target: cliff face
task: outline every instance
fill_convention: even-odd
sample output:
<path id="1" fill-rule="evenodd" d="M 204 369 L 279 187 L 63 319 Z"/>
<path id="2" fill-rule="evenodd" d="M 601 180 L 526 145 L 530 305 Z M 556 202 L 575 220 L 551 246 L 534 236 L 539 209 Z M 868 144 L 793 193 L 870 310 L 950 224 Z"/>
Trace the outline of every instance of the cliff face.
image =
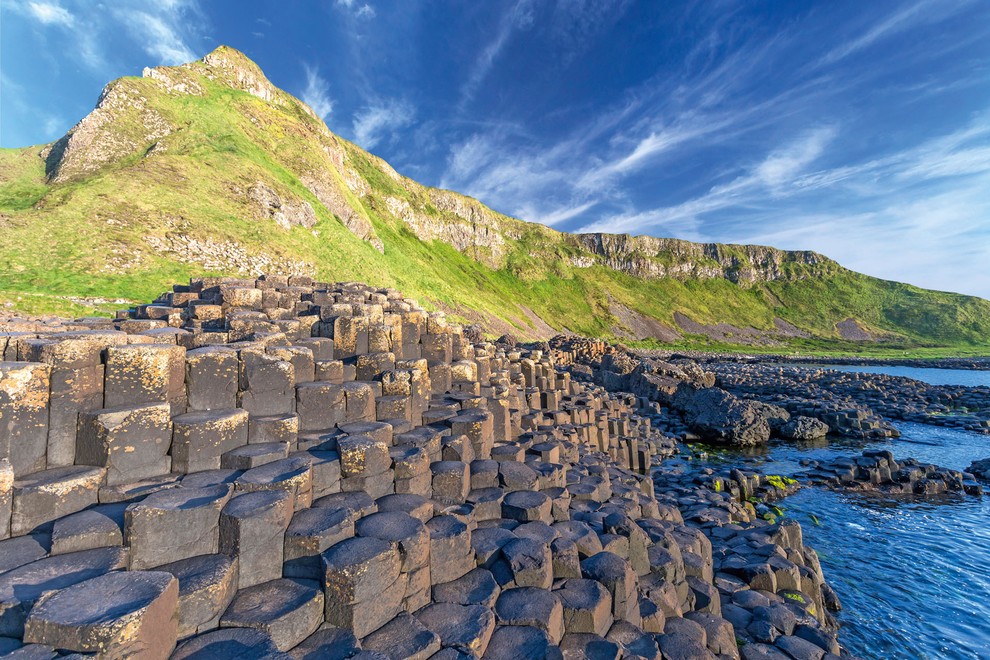
<path id="1" fill-rule="evenodd" d="M 740 284 L 822 277 L 839 269 L 835 262 L 811 251 L 785 251 L 770 247 L 749 245 L 725 245 L 713 243 L 703 244 L 668 238 L 593 233 L 576 235 L 575 239 L 581 247 L 598 256 L 603 263 L 613 269 L 646 279 L 658 279 L 666 277 L 707 279 L 722 278 Z"/>
<path id="2" fill-rule="evenodd" d="M 403 289 L 443 307 L 525 337 L 550 328 L 613 337 L 641 336 L 629 323 L 664 341 L 695 328 L 725 327 L 718 341 L 744 336 L 842 338 L 851 318 L 866 336 L 926 338 L 941 332 L 969 342 L 990 336 L 990 303 L 924 291 L 858 276 L 815 252 L 790 252 L 764 246 L 703 244 L 675 239 L 601 233 L 573 235 L 499 214 L 473 198 L 421 185 L 395 171 L 388 163 L 335 135 L 309 107 L 268 80 L 260 68 L 238 51 L 222 46 L 199 61 L 179 66 L 147 68 L 141 78 L 122 78 L 107 85 L 94 110 L 56 142 L 30 155 L 26 150 L 0 150 L 0 302 L 7 291 L 62 292 L 74 300 L 92 296 L 147 298 L 158 294 L 157 287 L 186 273 L 254 275 L 269 264 L 335 281 L 351 279 Z"/>

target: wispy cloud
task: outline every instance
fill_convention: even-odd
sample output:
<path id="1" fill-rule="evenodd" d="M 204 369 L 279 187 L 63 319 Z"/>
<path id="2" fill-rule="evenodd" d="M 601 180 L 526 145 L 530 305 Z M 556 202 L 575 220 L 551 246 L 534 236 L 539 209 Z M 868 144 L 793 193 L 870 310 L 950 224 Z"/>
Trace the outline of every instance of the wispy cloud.
<path id="1" fill-rule="evenodd" d="M 475 61 L 467 79 L 462 86 L 459 107 L 463 109 L 466 104 L 470 102 L 491 70 L 496 60 L 509 41 L 514 32 L 531 26 L 534 18 L 532 0 L 517 0 L 510 10 L 501 17 L 493 39 L 482 49 Z"/>
<path id="2" fill-rule="evenodd" d="M 51 25 L 60 25 L 66 27 L 71 27 L 74 22 L 74 16 L 67 10 L 56 3 L 40 2 L 28 2 L 26 8 L 31 15 L 37 20 L 44 24 Z"/>
<path id="3" fill-rule="evenodd" d="M 760 183 L 774 191 L 791 182 L 822 154 L 826 147 L 836 136 L 838 130 L 833 126 L 815 128 L 787 146 L 770 154 L 753 172 L 752 180 Z"/>
<path id="4" fill-rule="evenodd" d="M 744 90 L 790 42 L 785 34 L 738 43 L 718 58 L 697 58 L 696 69 L 679 77 L 654 76 L 585 120 L 553 144 L 545 145 L 524 135 L 509 135 L 499 126 L 468 136 L 451 147 L 441 185 L 468 192 L 508 213 L 532 220 L 550 218 L 559 224 L 573 220 L 593 208 L 602 213 L 604 202 L 620 209 L 624 226 L 640 215 L 629 211 L 628 191 L 623 181 L 654 170 L 693 150 L 711 148 L 767 126 L 799 108 L 811 104 L 823 93 L 815 77 L 764 98 L 747 99 Z M 705 38 L 707 44 L 721 44 L 721 37 Z"/>
<path id="5" fill-rule="evenodd" d="M 329 92 L 329 83 L 319 75 L 318 68 L 304 63 L 306 85 L 300 97 L 302 101 L 312 108 L 317 115 L 326 121 L 332 113 L 334 104 Z"/>
<path id="6" fill-rule="evenodd" d="M 353 0 L 336 0 L 335 5 L 339 8 L 346 11 L 357 19 L 371 19 L 375 17 L 376 13 L 373 7 L 368 3 L 364 3 Z"/>
<path id="7" fill-rule="evenodd" d="M 60 32 L 50 38 L 58 41 L 58 47 L 69 51 L 92 70 L 105 74 L 119 69 L 112 64 L 120 45 L 119 36 L 126 35 L 149 56 L 151 65 L 186 63 L 198 58 L 197 49 L 191 44 L 199 39 L 206 20 L 197 0 L 170 0 L 151 3 L 138 0 L 122 0 L 96 10 L 92 3 L 82 0 L 67 0 L 64 7 L 60 2 L 33 0 L 26 2 L 12 0 L 10 6 L 13 10 L 38 22 L 42 28 L 57 28 Z"/>
<path id="8" fill-rule="evenodd" d="M 825 66 L 833 64 L 902 32 L 926 24 L 935 23 L 957 12 L 969 4 L 971 0 L 960 0 L 956 2 L 941 2 L 937 0 L 921 0 L 896 11 L 866 29 L 860 34 L 834 47 L 816 62 L 816 66 Z"/>
<path id="9" fill-rule="evenodd" d="M 174 65 L 194 61 L 199 57 L 187 41 L 184 22 L 187 16 L 195 7 L 194 3 L 174 2 L 155 4 L 157 10 L 147 11 L 136 9 L 119 7 L 113 11 L 119 20 L 128 30 L 136 42 L 141 44 L 146 53 L 154 59 L 156 64 Z"/>
<path id="10" fill-rule="evenodd" d="M 701 219 L 704 215 L 736 206 L 742 206 L 767 196 L 781 197 L 793 194 L 800 189 L 793 184 L 823 152 L 827 144 L 833 140 L 837 132 L 834 127 L 822 127 L 808 131 L 789 143 L 773 151 L 743 174 L 725 183 L 712 187 L 707 193 L 676 205 L 635 213 L 625 212 L 602 218 L 581 228 L 581 232 L 632 232 L 641 233 L 662 227 L 666 231 L 688 228 L 696 239 Z"/>
<path id="11" fill-rule="evenodd" d="M 366 149 L 371 149 L 378 145 L 382 140 L 393 137 L 396 131 L 410 125 L 415 117 L 415 109 L 407 102 L 396 99 L 385 99 L 376 101 L 355 114 L 353 122 L 353 130 L 356 142 Z"/>

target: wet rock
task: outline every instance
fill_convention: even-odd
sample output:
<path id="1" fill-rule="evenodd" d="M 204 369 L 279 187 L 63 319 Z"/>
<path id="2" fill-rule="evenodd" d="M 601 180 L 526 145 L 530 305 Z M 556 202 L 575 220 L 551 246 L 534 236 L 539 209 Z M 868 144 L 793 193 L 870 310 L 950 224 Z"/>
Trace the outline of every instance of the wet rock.
<path id="1" fill-rule="evenodd" d="M 781 427 L 779 433 L 782 437 L 795 440 L 812 440 L 826 436 L 829 431 L 828 425 L 817 419 L 805 416 L 798 416 L 793 418 Z"/>

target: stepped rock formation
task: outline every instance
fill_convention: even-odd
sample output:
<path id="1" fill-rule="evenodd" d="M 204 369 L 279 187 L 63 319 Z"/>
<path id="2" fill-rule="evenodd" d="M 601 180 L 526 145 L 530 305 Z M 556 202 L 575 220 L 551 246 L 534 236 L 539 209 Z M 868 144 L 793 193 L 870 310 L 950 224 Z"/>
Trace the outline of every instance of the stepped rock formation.
<path id="1" fill-rule="evenodd" d="M 804 340 L 835 342 L 891 342 L 897 344 L 985 345 L 990 334 L 990 303 L 976 298 L 927 291 L 859 275 L 812 251 L 789 252 L 768 247 L 693 243 L 677 239 L 606 234 L 569 234 L 506 216 L 456 192 L 427 187 L 397 172 L 388 163 L 332 133 L 311 108 L 272 83 L 252 60 L 223 45 L 196 63 L 145 69 L 142 77 L 124 77 L 107 84 L 94 110 L 54 144 L 0 152 L 0 302 L 24 306 L 36 301 L 79 315 L 93 298 L 146 300 L 178 277 L 217 274 L 251 277 L 274 270 L 328 280 L 354 280 L 403 290 L 466 321 L 526 339 L 546 339 L 560 332 L 609 338 L 775 345 Z"/>
<path id="2" fill-rule="evenodd" d="M 741 477 L 723 490 L 656 489 L 649 469 L 676 445 L 654 425 L 671 382 L 710 390 L 711 376 L 689 364 L 629 366 L 615 349 L 601 342 L 568 340 L 540 350 L 488 342 L 394 290 L 355 283 L 320 283 L 305 275 L 254 279 L 200 278 L 110 319 L 7 321 L 0 333 L 0 650 L 47 658 L 76 652 L 106 658 L 360 657 L 365 658 L 533 658 L 602 657 L 690 658 L 819 657 L 840 651 L 829 609 L 838 607 L 813 550 L 804 545 L 798 523 L 759 520 L 748 498 L 762 487 L 760 477 Z M 589 366 L 608 354 L 611 371 Z M 632 384 L 641 394 L 620 391 L 619 383 Z"/>

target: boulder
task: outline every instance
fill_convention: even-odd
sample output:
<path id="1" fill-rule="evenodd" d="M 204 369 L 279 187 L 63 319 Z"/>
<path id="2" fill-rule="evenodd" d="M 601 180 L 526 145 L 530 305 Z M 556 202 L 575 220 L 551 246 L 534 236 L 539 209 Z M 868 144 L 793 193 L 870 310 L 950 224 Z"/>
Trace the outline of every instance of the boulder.
<path id="1" fill-rule="evenodd" d="M 796 440 L 811 440 L 823 437 L 827 435 L 829 431 L 829 426 L 820 420 L 811 417 L 803 416 L 796 416 L 780 428 L 779 435 L 784 438 Z"/>
<path id="2" fill-rule="evenodd" d="M 682 412 L 691 429 L 710 441 L 737 446 L 750 446 L 765 443 L 770 437 L 771 431 L 768 411 L 766 404 L 742 399 L 724 390 L 713 387 L 701 389 L 681 385 L 674 396 L 672 405 Z"/>

